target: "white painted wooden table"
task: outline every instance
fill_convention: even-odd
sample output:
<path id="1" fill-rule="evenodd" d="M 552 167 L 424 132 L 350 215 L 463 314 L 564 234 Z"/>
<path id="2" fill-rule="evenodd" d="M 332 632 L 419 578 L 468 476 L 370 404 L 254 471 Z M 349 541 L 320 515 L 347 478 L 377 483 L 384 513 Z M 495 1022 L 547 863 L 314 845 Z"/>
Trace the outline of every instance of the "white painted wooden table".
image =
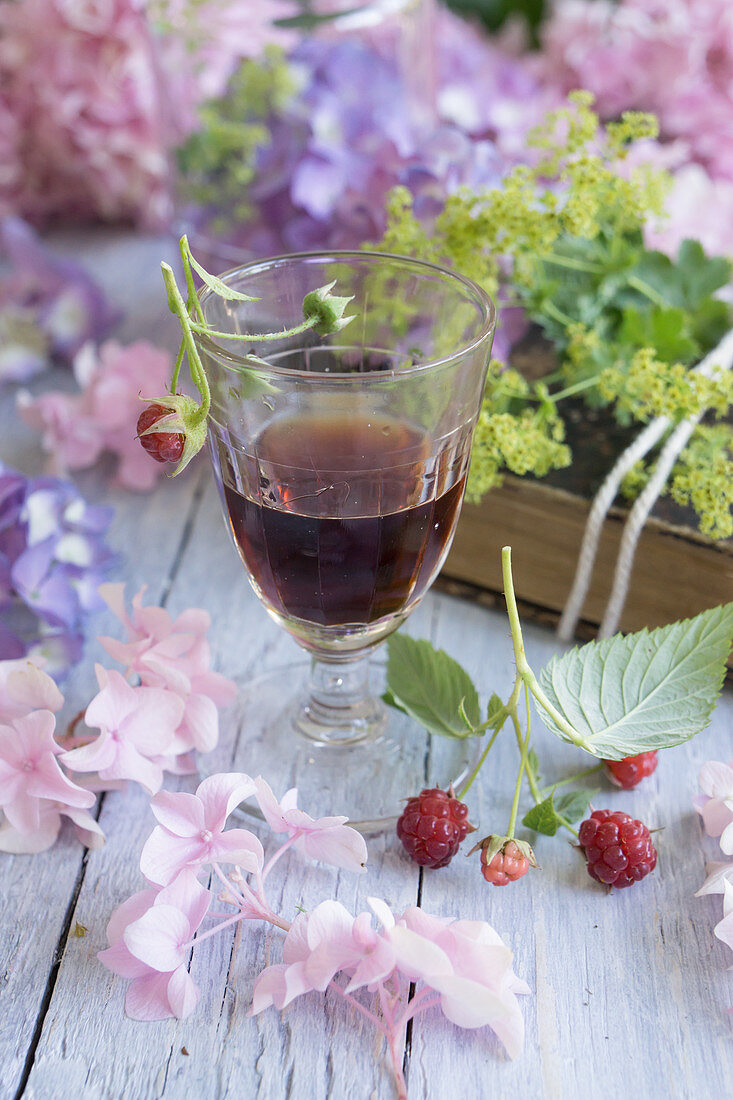
<path id="1" fill-rule="evenodd" d="M 528 1035 L 523 1056 L 511 1063 L 489 1031 L 459 1031 L 436 1014 L 419 1017 L 409 1037 L 404 1056 L 410 1097 L 449 1100 L 458 1096 L 583 1100 L 621 1096 L 717 1099 L 733 1095 L 733 1029 L 725 1011 L 733 1000 L 728 951 L 711 934 L 721 910 L 720 897 L 693 898 L 718 845 L 703 835 L 691 802 L 699 766 L 707 759 L 732 756 L 733 694 L 728 688 L 707 731 L 686 745 L 662 755 L 657 773 L 637 793 L 604 792 L 599 804 L 627 810 L 662 828 L 658 869 L 641 886 L 609 895 L 590 880 L 577 853 L 562 839 L 539 838 L 535 848 L 543 869 L 505 891 L 484 885 L 477 862 L 457 857 L 447 869 L 423 873 L 404 858 L 393 836 L 369 841 L 369 874 L 357 877 L 287 856 L 272 877 L 272 894 L 286 913 L 333 895 L 357 913 L 370 893 L 384 896 L 397 912 L 416 902 L 435 914 L 488 919 L 515 950 L 515 968 L 534 991 L 522 1001 Z M 0 857 L 0 1097 L 42 1100 L 137 1100 L 229 1097 L 303 1100 L 392 1098 L 394 1090 L 378 1035 L 333 997 L 310 994 L 280 1016 L 275 1010 L 248 1019 L 252 979 L 269 959 L 280 961 L 278 938 L 246 925 L 237 951 L 226 932 L 195 949 L 192 971 L 203 992 L 196 1012 L 184 1022 L 134 1023 L 123 1016 L 124 984 L 96 960 L 111 910 L 140 886 L 139 852 L 153 822 L 144 793 L 136 788 L 104 796 L 100 818 L 108 844 L 89 854 L 66 832 L 51 851 L 34 857 Z M 131 594 L 147 583 L 149 596 L 175 613 L 188 606 L 205 606 L 214 616 L 212 639 L 216 668 L 242 680 L 295 656 L 295 646 L 271 623 L 251 591 L 223 527 L 209 472 L 202 461 L 189 474 L 144 497 L 107 489 L 100 470 L 78 478 L 85 494 L 116 506 L 112 542 L 125 556 L 120 572 Z M 128 314 L 119 336 L 124 342 L 144 336 L 175 347 L 175 331 L 164 311 L 158 264 L 165 245 L 129 237 L 97 236 L 60 242 L 88 263 Z M 409 622 L 409 630 L 445 648 L 467 665 L 484 692 L 506 692 L 512 681 L 512 653 L 504 616 L 433 591 Z M 512 736 L 496 745 L 490 765 L 470 796 L 472 817 L 484 835 L 507 820 L 516 759 Z M 1 405 L 0 457 L 28 473 L 39 472 L 42 460 L 33 435 L 15 421 L 7 394 Z M 548 782 L 584 765 L 575 751 L 540 731 L 537 744 Z M 92 643 L 66 687 L 68 719 L 94 693 L 93 662 L 102 652 Z M 541 665 L 557 647 L 549 631 L 527 628 L 529 659 Z M 99 616 L 94 626 L 101 634 L 115 631 L 112 617 Z M 498 553 L 501 531 L 485 552 Z M 77 922 L 89 931 L 81 938 L 73 934 Z"/>

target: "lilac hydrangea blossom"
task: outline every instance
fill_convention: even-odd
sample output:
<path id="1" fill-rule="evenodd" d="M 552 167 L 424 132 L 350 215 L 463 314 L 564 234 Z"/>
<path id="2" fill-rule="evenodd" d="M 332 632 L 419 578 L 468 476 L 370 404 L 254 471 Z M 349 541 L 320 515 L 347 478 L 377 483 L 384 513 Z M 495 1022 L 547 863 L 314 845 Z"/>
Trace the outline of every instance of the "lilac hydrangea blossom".
<path id="1" fill-rule="evenodd" d="M 70 362 L 83 345 L 89 341 L 97 342 L 110 332 L 121 316 L 107 301 L 101 289 L 78 263 L 55 256 L 44 246 L 31 228 L 19 218 L 9 217 L 0 221 L 0 258 L 9 264 L 8 271 L 0 281 L 0 383 L 23 381 L 45 369 L 50 360 Z"/>
<path id="2" fill-rule="evenodd" d="M 97 591 L 115 556 L 103 540 L 112 517 L 112 508 L 88 505 L 72 484 L 56 478 L 28 478 L 0 462 L 0 659 L 43 656 L 46 670 L 57 679 L 62 679 L 82 654 L 84 619 L 104 605 Z"/>
<path id="3" fill-rule="evenodd" d="M 437 12 L 438 87 L 431 119 L 415 109 L 415 98 L 396 59 L 367 36 L 313 36 L 302 41 L 288 56 L 300 90 L 284 110 L 267 120 L 269 139 L 256 153 L 255 177 L 247 192 L 254 211 L 245 225 L 231 226 L 226 243 L 258 255 L 314 248 L 353 248 L 380 237 L 386 225 L 385 201 L 391 188 L 403 184 L 413 193 L 417 215 L 429 221 L 439 210 L 445 197 L 465 185 L 475 190 L 498 185 L 509 166 L 526 155 L 525 135 L 561 97 L 552 87 L 546 89 L 533 74 L 530 61 L 504 50 L 448 11 Z M 198 228 L 206 234 L 208 216 L 220 224 L 222 211 L 203 211 Z"/>

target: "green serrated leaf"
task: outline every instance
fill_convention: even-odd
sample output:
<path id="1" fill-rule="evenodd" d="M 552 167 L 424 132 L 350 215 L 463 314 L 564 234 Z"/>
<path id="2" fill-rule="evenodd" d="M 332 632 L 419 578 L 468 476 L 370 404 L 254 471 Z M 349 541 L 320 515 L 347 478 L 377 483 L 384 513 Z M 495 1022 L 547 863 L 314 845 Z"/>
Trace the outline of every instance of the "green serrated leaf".
<path id="1" fill-rule="evenodd" d="M 708 610 L 693 618 L 660 628 L 594 642 L 555 658 L 540 672 L 539 681 L 550 703 L 576 732 L 587 750 L 601 759 L 617 759 L 682 743 L 701 731 L 707 724 L 722 685 L 733 636 L 733 602 Z M 573 740 L 541 703 L 537 704 L 549 730 L 565 740 Z"/>
<path id="2" fill-rule="evenodd" d="M 430 732 L 455 738 L 464 738 L 471 735 L 461 715 L 461 703 L 466 716 L 473 726 L 480 725 L 480 712 L 478 694 L 472 681 L 463 668 L 442 650 L 436 650 L 427 640 L 416 640 L 401 634 L 395 634 L 388 641 L 387 689 L 398 705 L 419 722 Z"/>
<path id="3" fill-rule="evenodd" d="M 578 790 L 564 793 L 557 797 L 555 808 L 558 814 L 565 818 L 568 822 L 573 823 L 581 819 L 584 815 L 593 797 L 598 793 L 598 789 L 591 790 Z"/>
<path id="4" fill-rule="evenodd" d="M 487 709 L 487 715 L 486 720 L 490 727 L 494 728 L 506 717 L 506 713 L 503 702 L 496 693 L 492 693 Z"/>
<path id="5" fill-rule="evenodd" d="M 190 264 L 205 284 L 215 293 L 226 300 L 241 301 L 258 301 L 259 299 L 244 294 L 235 290 L 218 277 L 208 272 L 194 257 L 186 241 L 185 252 Z"/>
<path id="6" fill-rule="evenodd" d="M 562 823 L 553 804 L 553 798 L 551 794 L 548 798 L 533 807 L 524 817 L 522 822 L 524 826 L 544 835 L 552 836 L 556 834 Z"/>
<path id="7" fill-rule="evenodd" d="M 388 689 L 381 694 L 381 698 L 384 703 L 404 713 L 408 713 L 395 697 L 393 693 Z"/>

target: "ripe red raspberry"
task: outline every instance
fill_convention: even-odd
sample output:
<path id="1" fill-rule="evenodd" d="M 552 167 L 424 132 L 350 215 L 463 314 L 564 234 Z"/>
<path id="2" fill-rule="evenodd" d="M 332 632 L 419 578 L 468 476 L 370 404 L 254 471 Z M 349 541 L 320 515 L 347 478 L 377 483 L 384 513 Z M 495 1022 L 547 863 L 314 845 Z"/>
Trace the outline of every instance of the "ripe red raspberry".
<path id="1" fill-rule="evenodd" d="M 468 807 L 453 795 L 452 789 L 445 791 L 439 788 L 423 789 L 420 795 L 409 798 L 406 806 L 397 823 L 396 829 L 397 835 L 413 861 L 423 866 L 434 868 L 446 866 L 457 852 L 461 843 L 473 828 L 468 821 Z"/>
<path id="2" fill-rule="evenodd" d="M 520 850 L 514 840 L 508 840 L 500 851 L 496 852 L 490 860 L 486 859 L 488 853 L 486 848 L 482 848 L 481 857 L 481 868 L 484 879 L 490 884 L 501 886 L 516 881 L 527 873 L 531 862 Z"/>
<path id="3" fill-rule="evenodd" d="M 152 458 L 161 463 L 180 461 L 184 446 L 184 435 L 179 432 L 171 433 L 157 432 L 146 435 L 141 434 L 165 416 L 170 415 L 171 410 L 162 405 L 155 403 L 146 407 L 139 416 L 137 423 L 137 433 L 143 447 Z"/>
<path id="4" fill-rule="evenodd" d="M 632 789 L 643 779 L 649 776 L 657 769 L 657 750 L 650 751 L 616 761 L 603 760 L 607 777 L 616 785 L 626 790 Z"/>
<path id="5" fill-rule="evenodd" d="M 579 831 L 579 844 L 584 851 L 589 875 L 597 881 L 619 888 L 627 887 L 642 879 L 655 868 L 657 860 L 657 854 L 648 829 L 641 821 L 633 819 L 626 813 L 603 809 L 594 811 L 581 825 Z"/>

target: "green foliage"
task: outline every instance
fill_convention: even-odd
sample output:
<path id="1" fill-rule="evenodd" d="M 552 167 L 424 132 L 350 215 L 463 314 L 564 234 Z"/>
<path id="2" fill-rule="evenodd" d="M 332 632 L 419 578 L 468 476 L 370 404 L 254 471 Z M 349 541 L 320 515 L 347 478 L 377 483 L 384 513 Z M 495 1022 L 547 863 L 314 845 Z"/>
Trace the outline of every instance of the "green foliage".
<path id="1" fill-rule="evenodd" d="M 539 682 L 546 699 L 537 698 L 545 725 L 560 738 L 578 744 L 601 759 L 616 759 L 678 744 L 694 736 L 707 725 L 722 684 L 733 637 L 733 602 L 665 627 L 594 642 L 555 658 L 540 672 Z"/>
<path id="2" fill-rule="evenodd" d="M 593 796 L 598 791 L 572 791 L 556 797 L 553 792 L 544 800 L 536 805 L 524 816 L 522 824 L 531 829 L 544 835 L 554 836 L 559 828 L 568 823 L 574 823 L 583 817 Z"/>
<path id="3" fill-rule="evenodd" d="M 429 642 L 398 634 L 388 640 L 387 690 L 384 699 L 413 717 L 430 732 L 454 738 L 464 738 L 471 735 L 472 731 L 466 724 L 464 714 L 473 727 L 479 726 L 481 721 L 478 696 L 475 686 L 464 669 L 443 651 L 435 650 Z"/>
<path id="4" fill-rule="evenodd" d="M 623 165 L 630 145 L 641 137 L 656 135 L 656 119 L 633 111 L 603 128 L 591 107 L 594 98 L 587 92 L 572 93 L 567 108 L 552 112 L 530 140 L 536 152 L 534 164 L 513 167 L 500 187 L 476 193 L 464 190 L 447 198 L 433 225 L 423 226 L 414 215 L 407 191 L 397 189 L 388 203 L 388 227 L 381 247 L 451 265 L 478 282 L 500 302 L 522 304 L 557 350 L 563 389 L 543 393 L 537 385 L 509 393 L 499 370 L 489 380 L 477 432 L 469 492 L 475 500 L 499 482 L 503 470 L 540 476 L 571 461 L 556 404 L 569 394 L 582 392 L 590 407 L 611 405 L 622 424 L 666 414 L 676 421 L 705 409 L 722 418 L 733 399 L 730 375 L 709 381 L 690 374 L 690 367 L 714 347 L 731 325 L 731 308 L 714 296 L 732 277 L 728 260 L 708 257 L 698 241 L 684 241 L 674 259 L 643 246 L 645 220 L 660 213 L 670 180 L 666 173 L 645 166 L 629 169 Z M 686 461 L 692 481 L 679 480 L 673 494 L 678 499 L 706 501 L 703 528 L 707 534 L 727 529 L 720 516 L 721 496 L 715 493 L 722 467 L 704 489 L 699 480 L 701 449 L 689 451 Z"/>
<path id="5" fill-rule="evenodd" d="M 228 212 L 227 216 L 239 221 L 251 213 L 245 193 L 254 178 L 256 153 L 269 141 L 268 122 L 274 114 L 284 106 L 295 90 L 291 72 L 281 50 L 270 46 L 259 60 L 245 60 L 232 77 L 224 95 L 207 101 L 199 108 L 200 126 L 177 151 L 182 197 L 199 204 L 220 207 Z"/>

